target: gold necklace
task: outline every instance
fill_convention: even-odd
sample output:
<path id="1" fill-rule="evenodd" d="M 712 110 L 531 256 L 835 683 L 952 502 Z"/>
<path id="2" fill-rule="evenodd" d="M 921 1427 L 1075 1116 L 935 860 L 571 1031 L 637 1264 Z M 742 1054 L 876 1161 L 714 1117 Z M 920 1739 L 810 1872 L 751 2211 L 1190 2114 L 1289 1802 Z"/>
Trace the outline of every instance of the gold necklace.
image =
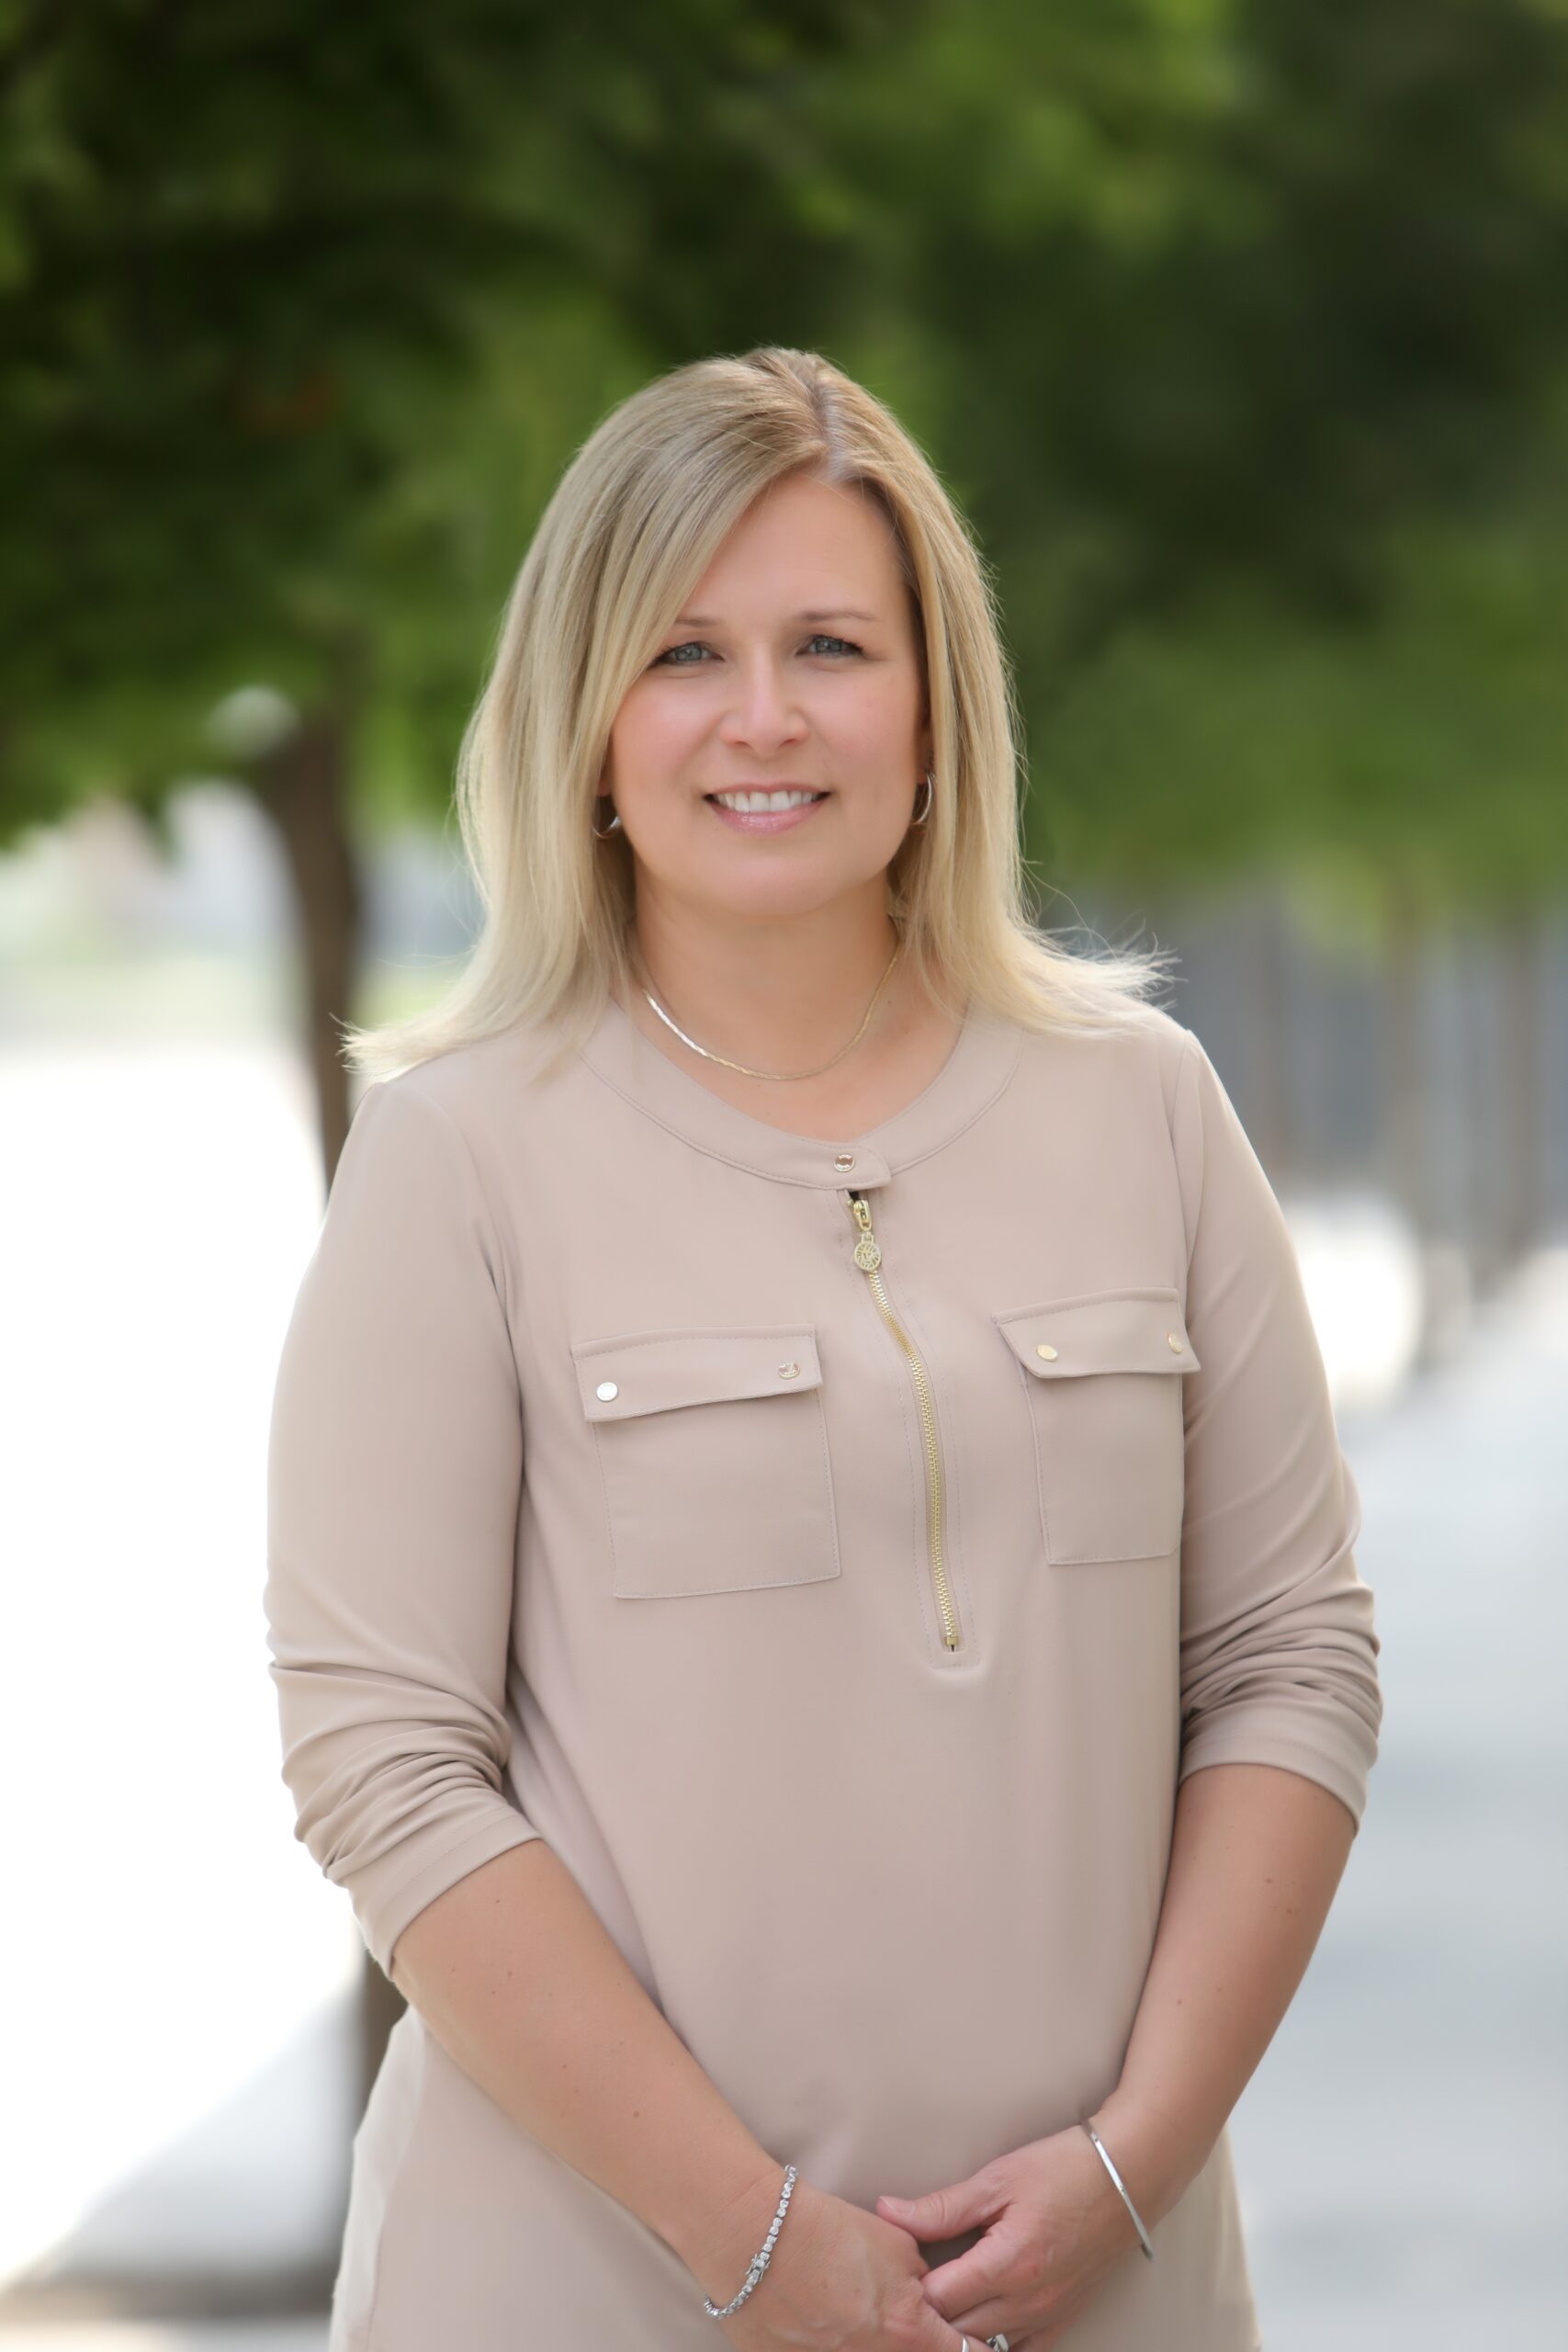
<path id="1" fill-rule="evenodd" d="M 755 1070 L 703 1047 L 681 1029 L 645 985 L 640 991 L 660 1019 L 694 1052 L 750 1077 L 786 1082 L 812 1078 L 829 1071 L 853 1048 L 864 1033 L 905 943 L 898 938 L 858 1028 L 843 1048 L 828 1062 L 818 1069 L 802 1073 L 773 1073 Z M 646 971 L 639 943 L 634 944 L 638 967 Z"/>

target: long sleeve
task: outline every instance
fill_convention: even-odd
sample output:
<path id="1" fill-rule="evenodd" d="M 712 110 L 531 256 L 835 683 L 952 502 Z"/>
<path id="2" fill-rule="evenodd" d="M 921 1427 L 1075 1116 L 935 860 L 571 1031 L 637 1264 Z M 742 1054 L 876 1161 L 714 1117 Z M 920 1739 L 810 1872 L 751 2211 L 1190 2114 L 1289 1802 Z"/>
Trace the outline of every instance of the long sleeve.
<path id="1" fill-rule="evenodd" d="M 462 1132 L 412 1072 L 369 1087 L 356 1109 L 333 1179 L 322 1227 L 298 1292 L 276 1376 L 267 1458 L 267 1576 L 264 1601 L 282 1734 L 282 1775 L 296 1805 L 297 1835 L 329 1880 L 346 1888 L 366 1946 L 385 1971 L 401 1928 L 445 1889 L 495 1855 L 538 1834 L 504 1791 L 510 1736 L 504 1707 L 523 1452 L 521 1406 L 503 1304 L 502 1263 L 476 1170 Z"/>
<path id="2" fill-rule="evenodd" d="M 1258 1762 L 1284 1767 L 1316 1781 L 1340 1798 L 1359 1827 L 1382 1716 L 1372 1591 L 1358 1575 L 1353 1549 L 1362 1525 L 1359 1490 L 1340 1451 L 1327 1382 L 1293 1246 L 1279 1203 L 1206 1051 L 1190 1035 L 1175 1101 L 1173 1131 L 1190 1250 L 1187 1319 L 1199 1367 L 1187 1377 L 1180 1655 L 1182 1742 L 1179 1777 L 1216 1762 Z"/>

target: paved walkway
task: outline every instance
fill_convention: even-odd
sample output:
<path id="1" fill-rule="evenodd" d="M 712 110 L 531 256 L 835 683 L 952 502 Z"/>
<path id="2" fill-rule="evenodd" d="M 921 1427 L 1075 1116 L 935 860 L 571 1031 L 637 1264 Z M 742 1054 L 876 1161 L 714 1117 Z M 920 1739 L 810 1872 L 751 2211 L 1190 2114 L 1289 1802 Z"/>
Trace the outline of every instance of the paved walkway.
<path id="1" fill-rule="evenodd" d="M 1359 1566 L 1376 1592 L 1385 1718 L 1367 1813 L 1307 1978 L 1233 2118 L 1233 2137 L 1267 2352 L 1557 2352 L 1568 2337 L 1568 1250 L 1537 1260 L 1512 1296 L 1485 1313 L 1454 1361 L 1374 1425 L 1341 1424 L 1366 1510 Z"/>

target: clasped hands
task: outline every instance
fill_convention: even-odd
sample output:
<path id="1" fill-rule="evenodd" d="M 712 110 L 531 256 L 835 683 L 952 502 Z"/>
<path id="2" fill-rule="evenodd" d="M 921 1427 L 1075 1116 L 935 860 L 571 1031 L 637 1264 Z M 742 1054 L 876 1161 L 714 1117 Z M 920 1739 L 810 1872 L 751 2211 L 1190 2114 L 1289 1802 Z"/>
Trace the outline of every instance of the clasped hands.
<path id="1" fill-rule="evenodd" d="M 1077 2124 L 991 2160 L 968 2177 L 910 2199 L 877 2197 L 876 2214 L 929 2244 L 981 2226 L 987 2234 L 961 2256 L 924 2273 L 922 2294 L 951 2327 L 969 2336 L 973 2352 L 991 2335 L 1005 2333 L 1011 2352 L 1048 2352 L 1128 2252 L 1140 2252 L 1139 2236 L 1126 2206 L 1087 2133 Z"/>

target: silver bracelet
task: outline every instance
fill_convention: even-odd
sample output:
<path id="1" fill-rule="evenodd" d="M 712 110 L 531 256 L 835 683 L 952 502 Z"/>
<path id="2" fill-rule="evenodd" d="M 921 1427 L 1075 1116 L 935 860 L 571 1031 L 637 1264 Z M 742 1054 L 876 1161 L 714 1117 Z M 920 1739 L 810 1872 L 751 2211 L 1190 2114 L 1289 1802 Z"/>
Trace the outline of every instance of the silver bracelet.
<path id="1" fill-rule="evenodd" d="M 1082 2126 L 1097 2149 L 1136 2228 L 1145 2256 L 1151 2260 L 1155 2258 L 1154 2250 L 1146 2230 L 1110 2155 L 1092 2123 L 1086 2119 L 1082 2120 Z"/>
<path id="2" fill-rule="evenodd" d="M 752 2291 L 768 2267 L 775 2242 L 789 2203 L 797 2169 L 792 2165 L 786 2167 L 781 2197 L 773 2218 L 761 2248 L 750 2263 L 742 2288 L 728 2305 L 719 2308 L 705 2294 L 703 2299 L 705 2311 L 716 2321 L 725 2319 L 739 2307 Z"/>

